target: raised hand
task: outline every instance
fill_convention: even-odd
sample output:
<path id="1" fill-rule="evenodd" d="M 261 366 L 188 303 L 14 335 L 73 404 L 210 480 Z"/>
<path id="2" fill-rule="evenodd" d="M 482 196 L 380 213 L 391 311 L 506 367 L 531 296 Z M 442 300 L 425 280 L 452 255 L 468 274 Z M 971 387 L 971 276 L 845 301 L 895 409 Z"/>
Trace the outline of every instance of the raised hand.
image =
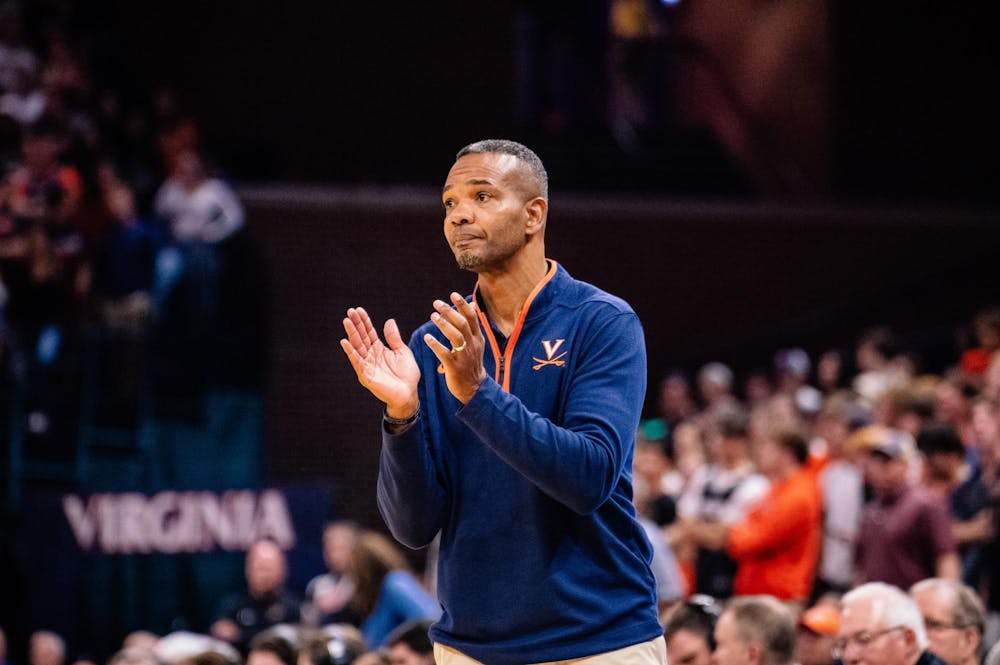
<path id="1" fill-rule="evenodd" d="M 349 309 L 343 323 L 347 336 L 340 343 L 358 377 L 359 382 L 386 405 L 386 413 L 392 418 L 407 418 L 415 413 L 419 406 L 417 387 L 420 377 L 420 370 L 409 348 L 403 341 L 395 321 L 391 318 L 384 324 L 385 345 L 379 338 L 367 313 L 361 307 Z"/>
<path id="2" fill-rule="evenodd" d="M 440 361 L 443 367 L 448 388 L 454 397 L 464 404 L 471 399 L 486 376 L 483 361 L 485 346 L 485 339 L 480 328 L 477 309 L 457 293 L 452 293 L 450 297 L 453 307 L 439 299 L 434 302 L 435 312 L 431 314 L 431 319 L 451 343 L 451 348 L 446 347 L 430 334 L 424 335 L 424 341 Z"/>

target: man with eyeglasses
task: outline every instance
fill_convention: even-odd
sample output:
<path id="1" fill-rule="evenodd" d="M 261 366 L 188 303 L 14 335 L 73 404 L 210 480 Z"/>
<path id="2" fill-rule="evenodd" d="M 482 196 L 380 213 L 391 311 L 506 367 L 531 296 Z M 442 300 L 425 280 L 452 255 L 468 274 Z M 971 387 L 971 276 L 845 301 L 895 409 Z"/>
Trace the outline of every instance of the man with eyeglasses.
<path id="1" fill-rule="evenodd" d="M 931 650 L 950 665 L 977 665 L 979 648 L 981 644 L 985 621 L 983 606 L 975 591 L 966 585 L 950 579 L 932 578 L 920 582 L 911 587 L 909 593 L 919 608 L 923 617 Z"/>
<path id="2" fill-rule="evenodd" d="M 843 597 L 839 628 L 832 655 L 847 665 L 945 665 L 944 661 L 928 649 L 928 640 L 923 618 L 915 602 L 900 589 L 881 582 L 873 582 L 858 587 Z"/>

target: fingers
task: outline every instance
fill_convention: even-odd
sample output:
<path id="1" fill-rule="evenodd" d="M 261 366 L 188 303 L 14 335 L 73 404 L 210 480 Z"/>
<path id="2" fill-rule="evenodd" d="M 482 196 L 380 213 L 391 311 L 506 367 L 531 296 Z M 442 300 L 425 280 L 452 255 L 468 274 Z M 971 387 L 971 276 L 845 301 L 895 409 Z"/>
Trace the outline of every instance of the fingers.
<path id="1" fill-rule="evenodd" d="M 388 319 L 384 325 L 384 333 L 386 342 L 390 349 L 397 350 L 405 345 L 396 322 L 394 319 Z"/>
<path id="2" fill-rule="evenodd" d="M 480 334 L 479 325 L 474 307 L 463 299 L 458 293 L 452 293 L 450 297 L 454 307 L 450 306 L 442 300 L 435 300 L 433 304 L 436 311 L 431 315 L 431 319 L 451 343 L 453 348 L 462 348 Z"/>
<path id="3" fill-rule="evenodd" d="M 349 341 L 361 356 L 366 356 L 371 348 L 380 342 L 369 315 L 362 307 L 347 309 L 347 317 L 342 322 Z"/>
<path id="4" fill-rule="evenodd" d="M 462 315 L 470 329 L 475 333 L 479 333 L 479 323 L 477 310 L 473 303 L 467 301 L 457 292 L 451 293 L 451 299 L 458 313 Z"/>
<path id="5" fill-rule="evenodd" d="M 423 338 L 426 344 L 444 366 L 450 366 L 452 361 L 451 350 L 445 346 L 432 335 L 428 333 Z"/>
<path id="6" fill-rule="evenodd" d="M 348 317 L 354 325 L 358 333 L 360 342 L 366 347 L 370 347 L 379 341 L 378 337 L 370 317 L 366 311 L 360 307 L 348 309 Z"/>
<path id="7" fill-rule="evenodd" d="M 341 339 L 340 344 L 357 375 L 360 377 L 363 371 L 363 359 L 351 343 L 351 342 L 346 339 Z"/>

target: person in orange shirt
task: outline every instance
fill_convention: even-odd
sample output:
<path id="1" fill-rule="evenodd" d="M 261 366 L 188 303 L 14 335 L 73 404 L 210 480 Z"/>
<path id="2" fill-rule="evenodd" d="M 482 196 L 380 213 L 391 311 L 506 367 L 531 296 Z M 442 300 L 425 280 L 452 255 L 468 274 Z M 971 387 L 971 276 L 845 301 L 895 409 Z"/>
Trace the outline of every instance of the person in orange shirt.
<path id="1" fill-rule="evenodd" d="M 689 536 L 705 548 L 724 549 L 738 564 L 733 590 L 736 595 L 769 594 L 786 601 L 804 601 L 810 593 L 817 565 L 821 531 L 821 501 L 814 471 L 807 467 L 809 453 L 807 441 L 796 432 L 786 431 L 772 434 L 759 445 L 756 453 L 757 469 L 771 480 L 771 490 L 743 521 L 731 526 L 695 522 L 687 526 Z"/>

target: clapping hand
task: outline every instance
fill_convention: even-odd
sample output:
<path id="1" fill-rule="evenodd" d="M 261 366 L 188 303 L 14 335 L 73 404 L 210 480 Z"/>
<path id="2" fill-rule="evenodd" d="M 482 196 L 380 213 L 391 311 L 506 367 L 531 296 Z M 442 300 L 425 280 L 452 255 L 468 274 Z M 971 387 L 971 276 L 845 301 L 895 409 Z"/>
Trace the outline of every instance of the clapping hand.
<path id="1" fill-rule="evenodd" d="M 405 419 L 415 414 L 419 407 L 417 388 L 420 377 L 420 371 L 412 353 L 402 339 L 396 322 L 390 318 L 384 325 L 385 344 L 380 340 L 366 311 L 360 308 L 349 308 L 343 323 L 347 337 L 339 341 L 357 375 L 359 382 L 386 405 L 386 414 L 393 418 Z"/>

